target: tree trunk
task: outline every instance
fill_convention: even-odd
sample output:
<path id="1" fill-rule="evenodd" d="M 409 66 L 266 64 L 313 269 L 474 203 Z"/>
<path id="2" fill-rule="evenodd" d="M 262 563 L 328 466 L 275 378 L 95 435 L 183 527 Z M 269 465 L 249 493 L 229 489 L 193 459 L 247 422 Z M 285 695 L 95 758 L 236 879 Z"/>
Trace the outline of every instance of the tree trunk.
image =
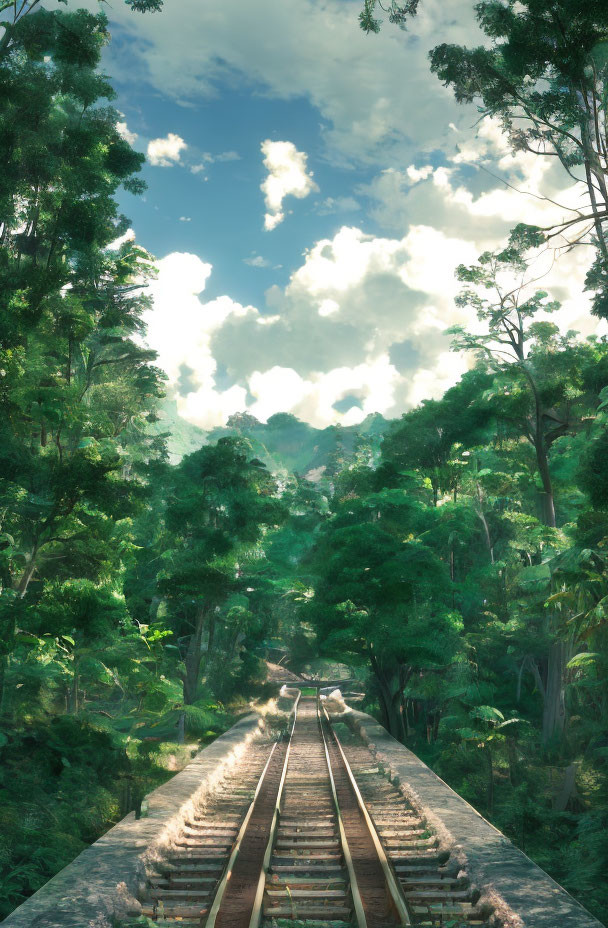
<path id="1" fill-rule="evenodd" d="M 0 656 L 0 716 L 8 711 L 7 699 L 7 675 L 10 657 L 10 651 L 16 628 L 16 617 L 14 608 L 8 610 L 8 617 L 5 627 L 1 629 L 2 638 L 7 651 Z M 36 543 L 28 556 L 26 567 L 15 587 L 20 599 L 24 598 L 35 569 L 38 547 Z"/>
<path id="2" fill-rule="evenodd" d="M 212 616 L 209 621 L 209 630 L 207 646 L 206 657 L 206 661 L 208 665 L 208 663 L 213 650 L 215 634 L 216 622 L 215 617 L 212 613 Z M 237 631 L 237 638 L 238 636 L 238 629 Z M 235 648 L 236 646 L 236 639 L 235 641 Z"/>
<path id="3" fill-rule="evenodd" d="M 401 689 L 399 685 L 399 677 L 397 673 L 392 674 L 389 678 L 384 674 L 375 656 L 371 654 L 371 662 L 378 684 L 380 700 L 380 706 L 383 718 L 383 724 L 390 734 L 398 740 L 403 741 L 404 735 L 404 727 L 400 709 Z"/>
<path id="4" fill-rule="evenodd" d="M 193 704 L 198 686 L 198 681 L 202 652 L 202 640 L 207 608 L 201 607 L 197 612 L 195 620 L 195 629 L 193 635 L 191 636 L 185 660 L 186 672 L 184 679 L 184 704 Z"/>
<path id="5" fill-rule="evenodd" d="M 506 741 L 508 762 L 509 776 L 509 782 L 511 786 L 517 785 L 518 779 L 518 759 L 516 741 L 512 738 L 507 736 Z"/>
<path id="6" fill-rule="evenodd" d="M 202 654 L 202 641 L 205 621 L 209 612 L 209 606 L 203 606 L 198 609 L 195 619 L 195 629 L 190 639 L 185 659 L 185 673 L 183 679 L 183 701 L 185 706 L 194 704 L 199 683 L 200 669 Z M 185 736 L 185 712 L 182 712 L 179 719 L 178 738 L 179 743 L 183 743 Z"/>
<path id="7" fill-rule="evenodd" d="M 8 708 L 7 703 L 7 692 L 6 679 L 8 671 L 10 653 L 5 653 L 0 656 L 0 717 L 4 716 L 7 712 Z"/>
<path id="8" fill-rule="evenodd" d="M 565 684 L 564 680 L 566 660 L 565 655 L 565 644 L 557 639 L 551 645 L 548 657 L 547 676 L 544 688 L 543 720 L 542 727 L 542 740 L 545 745 L 556 735 L 562 735 L 565 725 Z M 534 433 L 534 444 L 539 472 L 543 488 L 543 523 L 551 527 L 556 527 L 554 495 L 546 447 L 542 431 L 542 411 L 538 395 L 535 389 L 536 422 Z"/>
<path id="9" fill-rule="evenodd" d="M 28 556 L 26 567 L 16 587 L 20 599 L 24 598 L 27 592 L 28 587 L 33 575 L 36 565 L 38 550 L 38 544 L 35 544 Z"/>
<path id="10" fill-rule="evenodd" d="M 565 643 L 561 641 L 554 641 L 550 648 L 548 660 L 543 711 L 542 740 L 545 745 L 556 735 L 562 735 L 565 725 L 565 686 L 564 679 L 566 662 Z"/>
<path id="11" fill-rule="evenodd" d="M 484 535 L 490 558 L 491 563 L 494 564 L 494 547 L 492 543 L 491 537 L 488 524 L 483 509 L 483 497 L 481 489 L 479 485 L 477 485 L 478 508 L 476 508 L 476 512 L 482 524 L 484 531 Z"/>
<path id="12" fill-rule="evenodd" d="M 552 804 L 553 811 L 560 812 L 565 811 L 571 798 L 577 798 L 576 781 L 577 767 L 577 763 L 573 763 L 568 766 L 564 772 L 564 779 L 560 791 L 555 797 Z"/>
<path id="13" fill-rule="evenodd" d="M 551 527 L 556 527 L 556 522 L 554 496 L 545 443 L 543 438 L 539 420 L 534 439 L 534 445 L 539 472 L 543 486 L 542 503 L 542 521 L 547 525 Z"/>
<path id="14" fill-rule="evenodd" d="M 68 337 L 68 352 L 66 368 L 66 376 L 67 384 L 70 385 L 72 377 L 72 365 L 73 343 L 73 337 L 71 331 Z"/>
<path id="15" fill-rule="evenodd" d="M 487 745 L 485 748 L 485 753 L 487 758 L 488 768 L 487 799 L 488 810 L 490 815 L 493 814 L 494 808 L 494 775 L 492 751 Z"/>
<path id="16" fill-rule="evenodd" d="M 396 702 L 390 686 L 383 678 L 379 682 L 381 697 L 383 704 L 383 713 L 385 717 L 385 726 L 391 735 L 398 740 L 402 740 L 402 732 L 403 728 L 399 711 L 398 701 Z"/>
<path id="17" fill-rule="evenodd" d="M 400 695 L 399 691 L 391 695 L 388 686 L 388 709 L 389 733 L 396 739 L 402 743 L 404 742 L 404 725 L 400 710 Z"/>

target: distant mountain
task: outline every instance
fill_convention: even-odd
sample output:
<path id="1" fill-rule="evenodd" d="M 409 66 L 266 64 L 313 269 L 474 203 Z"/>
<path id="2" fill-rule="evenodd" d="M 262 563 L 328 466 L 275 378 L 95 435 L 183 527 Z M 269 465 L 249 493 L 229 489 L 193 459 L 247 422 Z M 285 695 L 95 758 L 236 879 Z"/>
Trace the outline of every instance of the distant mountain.
<path id="1" fill-rule="evenodd" d="M 252 455 L 260 459 L 273 474 L 296 473 L 316 481 L 339 466 L 342 459 L 350 457 L 356 448 L 368 447 L 374 454 L 378 452 L 382 438 L 389 424 L 381 414 L 370 414 L 358 426 L 330 426 L 324 429 L 317 429 L 288 413 L 279 413 L 271 416 L 265 424 L 246 412 L 231 416 L 225 426 L 215 428 L 208 432 L 188 422 L 178 414 L 176 401 L 168 396 L 162 404 L 155 430 L 169 433 L 168 444 L 171 462 L 175 463 L 187 454 L 222 437 L 236 434 L 245 438 L 251 443 Z"/>
<path id="2" fill-rule="evenodd" d="M 225 436 L 237 434 L 251 441 L 253 453 L 275 474 L 283 472 L 296 473 L 316 482 L 326 472 L 338 466 L 341 460 L 349 457 L 357 447 L 368 446 L 374 454 L 378 452 L 383 435 L 389 424 L 380 414 L 371 414 L 357 426 L 330 426 L 324 429 L 317 429 L 288 413 L 279 413 L 270 417 L 266 423 L 262 423 L 249 414 L 243 413 L 231 416 L 225 427 L 213 429 L 207 436 L 207 442 L 212 443 Z"/>
<path id="3" fill-rule="evenodd" d="M 154 424 L 153 430 L 156 434 L 163 433 L 168 433 L 167 443 L 170 462 L 175 465 L 186 455 L 199 449 L 207 441 L 207 434 L 204 430 L 181 417 L 178 412 L 176 400 L 169 395 L 162 402 L 158 411 L 159 421 Z"/>

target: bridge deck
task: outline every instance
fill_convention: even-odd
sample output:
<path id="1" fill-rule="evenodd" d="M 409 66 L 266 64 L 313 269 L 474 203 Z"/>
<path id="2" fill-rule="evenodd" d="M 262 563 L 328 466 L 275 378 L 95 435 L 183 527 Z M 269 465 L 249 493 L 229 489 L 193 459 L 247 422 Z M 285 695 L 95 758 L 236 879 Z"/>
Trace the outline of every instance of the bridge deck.
<path id="1" fill-rule="evenodd" d="M 289 750 L 285 739 L 277 745 L 257 733 L 257 719 L 246 719 L 200 754 L 194 763 L 149 796 L 150 817 L 136 821 L 129 815 L 5 920 L 5 928 L 106 928 L 139 924 L 133 917 L 144 914 L 159 926 L 226 928 L 382 928 L 409 924 L 426 928 L 513 928 L 600 928 L 600 923 L 370 717 L 355 711 L 341 712 L 335 703 L 333 719 L 317 720 L 317 699 L 304 698 Z M 268 774 L 264 788 L 258 786 L 263 770 Z M 332 681 L 314 681 L 318 690 Z M 267 763 L 272 750 L 275 764 Z"/>

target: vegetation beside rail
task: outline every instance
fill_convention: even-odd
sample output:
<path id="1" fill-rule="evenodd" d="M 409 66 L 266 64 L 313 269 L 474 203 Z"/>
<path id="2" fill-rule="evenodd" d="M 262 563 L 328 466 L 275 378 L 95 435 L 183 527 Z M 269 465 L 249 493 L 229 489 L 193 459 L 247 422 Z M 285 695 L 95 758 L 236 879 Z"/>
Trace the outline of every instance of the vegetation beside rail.
<path id="1" fill-rule="evenodd" d="M 145 283 L 154 273 L 153 258 L 124 235 L 129 225 L 116 206 L 117 190 L 143 191 L 137 175 L 143 159 L 117 132 L 112 88 L 98 65 L 109 34 L 103 14 L 33 6 L 32 16 L 15 17 L 0 42 L 0 733 L 0 916 L 6 915 L 142 798 L 228 725 L 249 700 L 270 694 L 263 657 L 288 656 L 291 670 L 334 675 L 337 665 L 360 680 L 367 708 L 596 915 L 606 920 L 608 849 L 608 343 L 559 332 L 548 318 L 557 301 L 531 284 L 504 297 L 503 279 L 530 277 L 530 249 L 542 241 L 542 230 L 517 228 L 505 247 L 460 270 L 461 304 L 477 311 L 478 327 L 453 330 L 454 348 L 471 353 L 471 370 L 439 400 L 427 400 L 394 423 L 372 415 L 358 427 L 316 430 L 283 413 L 261 422 L 240 414 L 201 448 L 171 464 L 158 418 L 165 390 L 153 353 L 142 346 Z M 571 135 L 580 123 L 575 104 L 607 66 L 588 46 L 608 37 L 604 7 L 579 1 L 565 31 L 580 53 L 559 76 L 537 59 L 534 73 L 570 97 L 544 100 L 543 112 Z M 482 56 L 468 63 L 485 82 L 483 105 L 506 118 L 515 76 Z M 596 255 L 588 281 L 597 315 L 607 318 L 605 216 L 594 215 L 590 246 Z M 498 23 L 494 4 L 479 5 L 492 42 L 505 28 L 522 37 L 513 3 Z M 440 74 L 462 95 L 475 96 L 454 53 Z M 560 151 L 568 165 L 589 166 L 590 152 Z M 605 154 L 591 166 L 605 185 Z"/>

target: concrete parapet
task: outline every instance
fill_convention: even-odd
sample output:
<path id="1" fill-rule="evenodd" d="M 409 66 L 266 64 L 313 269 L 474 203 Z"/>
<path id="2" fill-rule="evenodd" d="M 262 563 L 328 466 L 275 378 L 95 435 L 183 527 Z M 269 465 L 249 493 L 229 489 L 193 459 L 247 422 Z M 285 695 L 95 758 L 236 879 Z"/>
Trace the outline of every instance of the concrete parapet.
<path id="1" fill-rule="evenodd" d="M 466 872 L 472 885 L 480 890 L 483 900 L 494 908 L 496 923 L 504 928 L 602 928 L 601 923 L 567 892 L 423 763 L 417 756 L 396 740 L 369 715 L 352 709 L 331 714 L 335 721 L 344 721 L 365 740 L 374 755 L 411 804 L 424 815 L 428 825 L 437 833 L 442 849 L 449 851 Z M 332 700 L 332 709 L 338 708 L 338 700 Z"/>
<path id="2" fill-rule="evenodd" d="M 138 915 L 141 908 L 135 897 L 140 883 L 144 878 L 146 865 L 162 855 L 191 809 L 204 804 L 206 795 L 210 793 L 230 766 L 241 756 L 260 728 L 261 718 L 257 715 L 248 715 L 204 749 L 179 773 L 148 795 L 148 815 L 137 820 L 132 812 L 83 852 L 2 922 L 3 928 L 109 928 L 128 915 Z"/>

